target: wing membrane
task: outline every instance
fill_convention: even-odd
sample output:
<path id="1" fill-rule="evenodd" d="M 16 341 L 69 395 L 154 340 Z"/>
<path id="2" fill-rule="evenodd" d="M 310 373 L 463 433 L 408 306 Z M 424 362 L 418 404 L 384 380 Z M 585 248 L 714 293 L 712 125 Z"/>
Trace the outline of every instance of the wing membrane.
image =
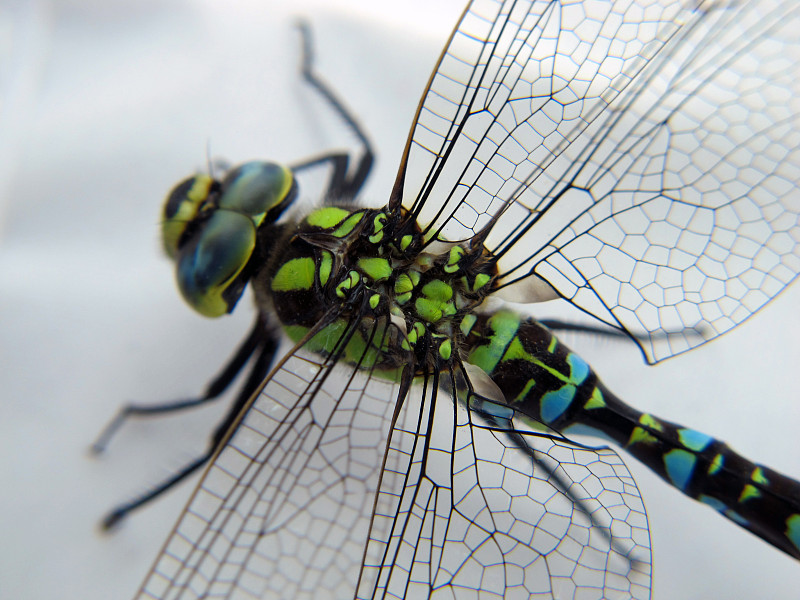
<path id="1" fill-rule="evenodd" d="M 643 505 L 635 483 L 619 458 L 611 449 L 586 449 L 551 437 L 534 436 L 519 423 L 530 452 L 535 453 L 536 463 L 502 432 L 490 427 L 474 413 L 443 390 L 453 386 L 433 384 L 411 395 L 391 436 L 389 454 L 396 469 L 384 471 L 358 598 L 576 598 L 581 597 L 650 598 L 649 534 Z M 569 482 L 568 490 L 558 487 L 556 475 Z"/>
<path id="2" fill-rule="evenodd" d="M 717 2 L 594 2 L 473 3 L 453 36 L 424 97 L 410 142 L 403 202 L 431 222 L 430 235 L 452 240 L 468 238 L 497 218 L 486 245 L 498 255 L 502 284 L 543 279 L 561 296 L 605 322 L 633 333 L 652 363 L 709 341 L 747 318 L 783 289 L 800 271 L 797 182 L 800 177 L 800 81 L 796 67 L 800 58 L 800 8 L 795 1 Z M 531 301 L 537 295 L 518 285 Z M 453 116 L 458 122 L 443 126 Z"/>
<path id="3" fill-rule="evenodd" d="M 477 0 L 469 5 L 443 53 L 422 100 L 409 143 L 403 191 L 404 204 L 424 223 L 429 223 L 428 231 L 449 241 L 468 240 L 532 180 L 597 116 L 678 26 L 680 18 L 690 15 L 683 1 L 652 3 L 645 21 L 641 9 L 635 2 L 504 1 Z"/>
<path id="4" fill-rule="evenodd" d="M 648 598 L 650 575 L 649 536 L 644 508 L 635 483 L 617 455 L 609 449 L 588 449 L 522 429 L 538 459 L 533 461 L 499 429 L 490 427 L 445 389 L 453 389 L 455 380 L 438 383 L 432 378 L 412 388 L 392 426 L 398 386 L 340 364 L 300 352 L 291 353 L 265 385 L 229 441 L 210 466 L 143 586 L 138 598 L 178 599 L 203 598 L 482 598 L 577 597 L 589 592 L 615 598 Z"/>
<path id="5" fill-rule="evenodd" d="M 393 384 L 364 376 L 345 364 L 334 368 L 328 361 L 302 353 L 293 353 L 267 383 L 231 439 L 210 466 L 140 592 L 140 598 L 352 598 L 362 560 L 362 555 L 393 407 L 391 401 Z"/>

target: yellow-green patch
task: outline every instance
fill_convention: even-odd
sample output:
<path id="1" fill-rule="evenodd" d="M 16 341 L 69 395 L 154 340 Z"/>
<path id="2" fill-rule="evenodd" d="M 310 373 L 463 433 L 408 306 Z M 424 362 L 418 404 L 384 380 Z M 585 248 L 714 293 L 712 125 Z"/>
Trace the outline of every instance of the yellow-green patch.
<path id="1" fill-rule="evenodd" d="M 357 271 L 351 270 L 348 274 L 345 279 L 338 284 L 335 291 L 336 295 L 341 298 L 344 298 L 346 294 L 346 290 L 350 290 L 358 284 L 360 280 L 360 275 Z"/>
<path id="2" fill-rule="evenodd" d="M 436 279 L 428 282 L 422 289 L 423 295 L 432 300 L 443 302 L 445 302 L 451 299 L 453 295 L 453 290 L 451 286 L 443 281 Z"/>
<path id="3" fill-rule="evenodd" d="M 387 217 L 385 213 L 380 213 L 374 217 L 373 222 L 373 227 L 374 233 L 368 238 L 371 243 L 376 243 L 380 242 L 383 238 L 383 232 L 384 226 L 387 220 Z"/>
<path id="4" fill-rule="evenodd" d="M 477 291 L 486 285 L 491 280 L 491 276 L 483 273 L 479 273 L 479 274 L 475 276 L 473 291 Z"/>
<path id="5" fill-rule="evenodd" d="M 752 473 L 751 478 L 756 483 L 763 485 L 768 485 L 769 481 L 766 476 L 765 476 L 761 467 L 756 467 Z"/>
<path id="6" fill-rule="evenodd" d="M 444 271 L 447 273 L 453 273 L 458 271 L 459 267 L 458 263 L 464 255 L 464 250 L 459 246 L 455 246 L 450 249 L 447 263 L 444 267 Z"/>
<path id="7" fill-rule="evenodd" d="M 332 268 L 333 256 L 331 252 L 327 251 L 321 251 L 321 257 L 319 269 L 320 284 L 325 285 L 329 279 Z"/>
<path id="8" fill-rule="evenodd" d="M 640 427 L 635 427 L 632 432 L 625 446 L 630 446 L 641 443 L 646 444 L 651 444 L 657 442 L 657 439 L 648 431 Z"/>
<path id="9" fill-rule="evenodd" d="M 170 258 L 174 258 L 180 238 L 183 234 L 188 223 L 196 217 L 200 204 L 208 197 L 213 180 L 209 175 L 198 175 L 190 179 L 192 185 L 181 199 L 180 194 L 187 182 L 181 183 L 172 191 L 167 199 L 164 209 L 164 219 L 162 223 L 162 240 L 164 249 Z"/>
<path id="10" fill-rule="evenodd" d="M 334 227 L 343 221 L 351 212 L 338 207 L 326 207 L 314 211 L 307 216 L 306 221 L 310 225 L 325 229 L 329 229 Z"/>
<path id="11" fill-rule="evenodd" d="M 521 391 L 514 400 L 516 402 L 520 402 L 524 400 L 530 392 L 535 387 L 536 383 L 534 379 L 528 379 L 525 385 Z"/>
<path id="12" fill-rule="evenodd" d="M 709 467 L 708 472 L 711 476 L 712 475 L 716 474 L 722 467 L 724 463 L 724 456 L 721 454 L 717 454 L 713 459 Z"/>
<path id="13" fill-rule="evenodd" d="M 762 495 L 760 490 L 751 484 L 748 484 L 744 486 L 737 502 L 741 503 L 753 498 L 757 498 Z"/>
<path id="14" fill-rule="evenodd" d="M 289 260 L 280 267 L 273 278 L 271 284 L 271 290 L 278 292 L 287 292 L 303 290 L 309 290 L 313 287 L 315 269 L 314 260 L 309 257 L 302 257 Z"/>
<path id="15" fill-rule="evenodd" d="M 491 374 L 501 359 L 507 347 L 516 334 L 520 325 L 519 317 L 510 311 L 498 311 L 487 321 L 493 333 L 489 337 L 489 343 L 473 349 L 470 353 L 468 361 L 484 370 L 487 374 Z"/>
<path id="16" fill-rule="evenodd" d="M 368 258 L 359 258 L 357 262 L 358 266 L 365 275 L 374 281 L 382 281 L 388 279 L 392 273 L 392 268 L 389 261 L 387 259 L 376 257 L 370 257 Z"/>
<path id="17" fill-rule="evenodd" d="M 364 213 L 362 212 L 357 212 L 345 220 L 332 234 L 333 236 L 341 238 L 345 237 L 352 232 L 356 225 L 363 219 Z"/>
<path id="18" fill-rule="evenodd" d="M 402 273 L 396 278 L 394 286 L 394 293 L 400 295 L 405 294 L 409 294 L 413 291 L 414 285 L 410 276 L 406 273 Z"/>
<path id="19" fill-rule="evenodd" d="M 605 407 L 606 403 L 603 397 L 603 395 L 599 388 L 595 387 L 589 400 L 585 403 L 584 408 L 588 410 Z"/>
<path id="20" fill-rule="evenodd" d="M 661 423 L 652 415 L 648 413 L 643 413 L 639 419 L 639 423 L 654 430 L 659 431 L 663 431 L 663 427 Z"/>
<path id="21" fill-rule="evenodd" d="M 464 316 L 459 326 L 461 333 L 465 336 L 469 335 L 472 328 L 475 324 L 477 320 L 477 316 L 471 313 Z"/>

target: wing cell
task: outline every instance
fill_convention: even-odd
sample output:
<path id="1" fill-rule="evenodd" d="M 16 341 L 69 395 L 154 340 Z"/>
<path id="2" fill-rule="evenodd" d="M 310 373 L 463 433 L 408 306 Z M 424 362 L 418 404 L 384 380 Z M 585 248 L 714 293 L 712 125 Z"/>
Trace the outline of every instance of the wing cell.
<path id="1" fill-rule="evenodd" d="M 503 426 L 491 426 L 477 413 L 452 396 L 453 385 L 417 386 L 393 431 L 387 456 L 394 468 L 384 470 L 358 598 L 584 598 L 649 598 L 651 567 L 647 519 L 638 489 L 620 458 L 611 449 L 582 447 L 558 436 L 540 435 L 516 420 Z"/>

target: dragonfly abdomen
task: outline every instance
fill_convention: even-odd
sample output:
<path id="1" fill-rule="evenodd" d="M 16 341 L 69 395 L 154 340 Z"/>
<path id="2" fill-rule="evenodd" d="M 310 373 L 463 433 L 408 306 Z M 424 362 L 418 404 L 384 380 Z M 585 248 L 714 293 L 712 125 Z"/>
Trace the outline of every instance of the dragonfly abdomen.
<path id="1" fill-rule="evenodd" d="M 705 434 L 633 409 L 608 390 L 583 360 L 558 341 L 551 332 L 533 319 L 524 319 L 510 311 L 501 311 L 478 318 L 469 333 L 470 350 L 466 360 L 481 367 L 500 388 L 508 404 L 537 424 L 567 435 L 577 433 L 609 438 L 683 493 L 710 506 L 731 520 L 796 558 L 800 558 L 800 483 L 764 466 L 753 463 L 735 452 L 725 443 Z"/>
<path id="2" fill-rule="evenodd" d="M 710 506 L 728 518 L 796 558 L 800 558 L 800 483 L 764 466 L 754 463 L 737 453 L 725 443 L 700 432 L 658 418 L 648 413 L 639 413 L 638 422 L 624 446 L 626 450 L 685 494 Z M 604 389 L 604 397 L 613 399 L 615 412 L 620 404 L 630 413 L 636 413 Z"/>

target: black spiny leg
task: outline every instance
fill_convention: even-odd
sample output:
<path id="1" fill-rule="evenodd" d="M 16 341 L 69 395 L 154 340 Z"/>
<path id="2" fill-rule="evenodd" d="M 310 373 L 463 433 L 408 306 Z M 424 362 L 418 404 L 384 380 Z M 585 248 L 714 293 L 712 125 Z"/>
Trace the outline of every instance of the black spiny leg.
<path id="1" fill-rule="evenodd" d="M 201 405 L 216 399 L 225 391 L 251 358 L 255 357 L 246 382 L 240 391 L 225 418 L 216 429 L 205 452 L 153 489 L 137 498 L 114 509 L 102 522 L 103 529 L 111 528 L 129 513 L 152 500 L 183 480 L 208 462 L 224 444 L 246 404 L 263 383 L 270 370 L 279 342 L 268 326 L 262 314 L 248 336 L 222 371 L 209 385 L 205 393 L 199 397 L 151 406 L 126 405 L 103 431 L 91 449 L 96 453 L 102 452 L 113 435 L 128 418 L 170 413 Z M 291 171 L 295 172 L 329 162 L 332 170 L 324 200 L 327 203 L 347 204 L 353 202 L 369 174 L 374 160 L 372 147 L 364 132 L 351 114 L 326 83 L 321 80 L 313 70 L 313 55 L 310 29 L 306 23 L 299 23 L 302 40 L 302 62 L 301 71 L 303 79 L 317 91 L 355 134 L 362 146 L 362 150 L 353 173 L 348 173 L 351 155 L 347 153 L 333 153 L 321 156 L 293 166 Z"/>
<path id="2" fill-rule="evenodd" d="M 556 331 L 568 331 L 585 333 L 611 337 L 625 338 L 630 339 L 630 337 L 626 332 L 606 326 L 602 327 L 582 324 L 554 319 L 539 319 L 539 323 L 551 330 Z"/>
<path id="3" fill-rule="evenodd" d="M 566 331 L 593 334 L 608 337 L 617 338 L 621 338 L 638 342 L 639 341 L 646 342 L 653 339 L 664 339 L 668 338 L 672 335 L 679 336 L 689 335 L 702 336 L 703 332 L 702 328 L 689 328 L 679 331 L 670 332 L 668 331 L 649 335 L 629 333 L 625 331 L 607 326 L 597 326 L 563 321 L 556 319 L 538 319 L 538 322 L 552 331 Z"/>
<path id="4" fill-rule="evenodd" d="M 112 438 L 125 422 L 131 418 L 147 417 L 176 412 L 202 405 L 217 400 L 241 371 L 245 364 L 255 352 L 265 337 L 265 323 L 259 318 L 245 340 L 240 345 L 230 360 L 219 374 L 209 383 L 204 393 L 198 397 L 150 405 L 129 404 L 122 407 L 111 421 L 102 431 L 91 447 L 91 451 L 95 454 L 100 454 L 105 450 Z"/>
<path id="5" fill-rule="evenodd" d="M 297 24 L 301 35 L 302 49 L 302 57 L 301 72 L 303 79 L 319 93 L 333 110 L 342 118 L 358 139 L 362 146 L 362 151 L 354 172 L 348 175 L 351 156 L 347 153 L 331 153 L 312 159 L 291 167 L 295 173 L 304 169 L 326 163 L 333 165 L 324 200 L 326 204 L 336 203 L 347 204 L 353 201 L 369 175 L 374 161 L 373 149 L 364 131 L 350 112 L 329 86 L 313 71 L 313 51 L 311 31 L 308 23 L 301 21 Z"/>
<path id="6" fill-rule="evenodd" d="M 134 510 L 146 504 L 182 481 L 208 462 L 225 440 L 232 426 L 249 400 L 266 378 L 277 351 L 278 339 L 268 327 L 263 317 L 259 316 L 252 330 L 219 375 L 210 382 L 204 395 L 197 398 L 149 406 L 129 405 L 123 408 L 102 433 L 91 449 L 95 452 L 102 451 L 112 436 L 128 417 L 150 416 L 178 411 L 201 405 L 216 399 L 226 390 L 250 358 L 255 356 L 255 360 L 249 372 L 246 383 L 240 390 L 224 419 L 215 430 L 205 452 L 151 490 L 134 499 L 115 508 L 101 522 L 103 529 L 109 529 Z"/>

